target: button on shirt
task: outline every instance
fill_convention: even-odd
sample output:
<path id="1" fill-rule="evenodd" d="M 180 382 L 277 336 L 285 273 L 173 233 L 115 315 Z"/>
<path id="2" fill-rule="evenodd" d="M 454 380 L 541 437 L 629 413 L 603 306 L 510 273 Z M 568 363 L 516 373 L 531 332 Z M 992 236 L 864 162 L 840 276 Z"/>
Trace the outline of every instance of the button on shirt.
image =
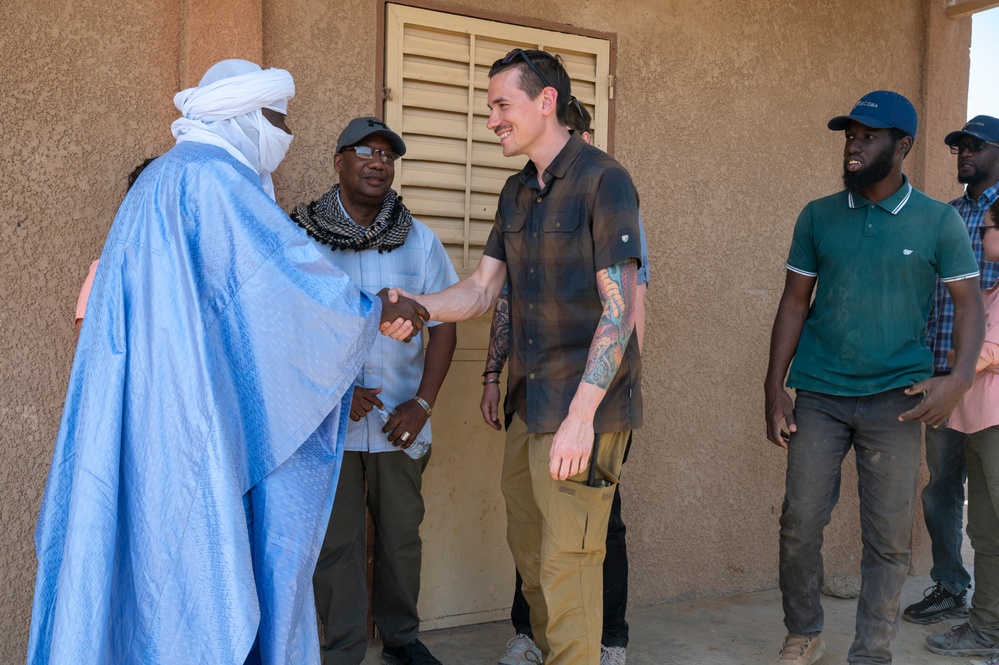
<path id="1" fill-rule="evenodd" d="M 975 277 L 979 272 L 965 226 L 954 208 L 918 192 L 904 179 L 902 187 L 889 198 L 874 204 L 858 194 L 845 191 L 807 204 L 797 220 L 786 269 L 817 278 L 815 293 L 788 376 L 787 386 L 839 396 L 864 396 L 906 386 L 932 375 L 932 357 L 925 343 L 926 325 L 937 276 L 945 282 Z"/>
<path id="2" fill-rule="evenodd" d="M 511 316 L 510 374 L 506 407 L 508 413 L 518 412 L 532 433 L 555 432 L 568 413 L 568 408 L 582 378 L 595 331 L 603 310 L 596 283 L 596 272 L 630 258 L 641 264 L 637 193 L 626 170 L 610 156 L 573 135 L 545 172 L 545 188 L 539 187 L 535 165 L 530 160 L 521 172 L 508 179 L 500 196 L 496 219 L 484 253 L 507 263 Z M 595 415 L 594 426 L 597 432 L 627 431 L 641 426 L 640 360 L 636 335 L 632 335 L 620 367 Z"/>
<path id="3" fill-rule="evenodd" d="M 379 253 L 375 248 L 358 252 L 351 250 L 333 250 L 329 245 L 316 243 L 322 252 L 362 289 L 373 294 L 386 287 L 400 287 L 411 293 L 418 294 L 438 292 L 457 282 L 457 275 L 443 246 L 432 230 L 414 218 L 411 229 L 403 245 L 391 252 Z M 424 364 L 424 339 L 422 331 L 407 344 L 378 335 L 355 381 L 355 385 L 368 388 L 383 387 L 378 396 L 386 406 L 391 408 L 414 397 L 422 379 Z M 401 451 L 389 443 L 381 429 L 385 424 L 374 410 L 357 422 L 349 421 L 345 450 L 374 452 Z M 431 423 L 429 419 L 421 433 L 431 438 Z"/>
<path id="4" fill-rule="evenodd" d="M 986 261 L 979 230 L 985 222 L 989 208 L 999 199 L 999 182 L 983 192 L 975 202 L 966 194 L 950 202 L 964 220 L 971 240 L 973 250 L 980 268 L 980 287 L 984 290 L 995 285 L 999 277 L 999 263 Z M 927 344 L 933 352 L 934 360 L 934 369 L 941 372 L 948 372 L 952 369 L 946 359 L 946 354 L 952 347 L 952 339 L 954 306 L 948 290 L 943 282 L 937 282 L 933 304 L 927 330 Z"/>

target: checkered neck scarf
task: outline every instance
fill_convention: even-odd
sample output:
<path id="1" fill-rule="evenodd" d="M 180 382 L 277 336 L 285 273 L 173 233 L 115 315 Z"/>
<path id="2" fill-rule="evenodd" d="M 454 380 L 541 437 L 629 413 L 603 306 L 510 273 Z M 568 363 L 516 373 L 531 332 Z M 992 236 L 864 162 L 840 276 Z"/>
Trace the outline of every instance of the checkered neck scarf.
<path id="1" fill-rule="evenodd" d="M 372 224 L 367 227 L 359 226 L 347 216 L 338 200 L 339 184 L 314 202 L 297 206 L 291 214 L 291 218 L 313 238 L 336 249 L 359 251 L 369 249 L 377 249 L 379 253 L 390 252 L 403 244 L 411 228 L 413 219 L 411 213 L 394 190 L 389 190 L 383 201 L 382 207 Z"/>

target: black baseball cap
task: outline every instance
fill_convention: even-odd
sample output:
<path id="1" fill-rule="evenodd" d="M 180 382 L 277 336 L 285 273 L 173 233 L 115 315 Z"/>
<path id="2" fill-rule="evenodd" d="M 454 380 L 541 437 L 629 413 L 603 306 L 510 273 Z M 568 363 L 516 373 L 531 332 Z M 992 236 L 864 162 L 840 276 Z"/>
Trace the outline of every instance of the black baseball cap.
<path id="1" fill-rule="evenodd" d="M 963 136 L 967 135 L 988 142 L 995 143 L 999 143 L 999 119 L 985 115 L 978 115 L 967 122 L 961 130 L 955 131 L 948 134 L 945 138 L 945 143 L 949 146 L 957 144 Z"/>
<path id="2" fill-rule="evenodd" d="M 345 148 L 355 145 L 368 136 L 375 135 L 381 136 L 386 139 L 397 154 L 404 155 L 406 151 L 406 145 L 402 138 L 388 127 L 385 123 L 374 117 L 360 117 L 351 120 L 339 136 L 336 147 L 336 153 L 340 152 Z"/>

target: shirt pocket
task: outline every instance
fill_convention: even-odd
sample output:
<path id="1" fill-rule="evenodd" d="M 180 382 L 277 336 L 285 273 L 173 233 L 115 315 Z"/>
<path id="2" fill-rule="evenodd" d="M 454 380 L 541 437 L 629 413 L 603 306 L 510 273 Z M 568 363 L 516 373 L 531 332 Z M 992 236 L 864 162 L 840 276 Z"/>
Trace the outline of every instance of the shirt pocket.
<path id="1" fill-rule="evenodd" d="M 514 233 L 518 233 L 523 232 L 526 224 L 527 216 L 527 212 L 515 212 L 504 218 L 502 228 L 503 234 Z"/>
<path id="2" fill-rule="evenodd" d="M 581 221 L 582 215 L 582 211 L 571 211 L 546 215 L 543 221 L 542 226 L 544 233 L 574 233 L 578 231 Z"/>
<path id="3" fill-rule="evenodd" d="M 399 256 L 393 257 L 390 264 L 382 266 L 382 279 L 386 280 L 387 285 L 400 287 L 412 293 L 418 294 L 423 293 L 426 282 L 426 274 L 421 270 L 417 261 L 422 261 L 423 257 L 409 253 L 402 253 L 405 248 L 401 248 L 392 253 L 400 252 Z"/>
<path id="4" fill-rule="evenodd" d="M 420 294 L 424 293 L 425 281 L 424 275 L 415 271 L 401 270 L 391 270 L 386 272 L 387 282 L 390 285 L 399 287 L 413 294 Z"/>
<path id="5" fill-rule="evenodd" d="M 551 265 L 557 266 L 558 270 L 546 270 L 544 279 L 547 286 L 561 292 L 565 288 L 571 290 L 588 288 L 588 281 L 584 273 L 592 271 L 592 255 L 591 242 L 582 223 L 583 211 L 577 210 L 547 214 L 542 220 L 541 251 L 542 258 Z M 565 284 L 567 281 L 572 282 L 572 286 Z"/>

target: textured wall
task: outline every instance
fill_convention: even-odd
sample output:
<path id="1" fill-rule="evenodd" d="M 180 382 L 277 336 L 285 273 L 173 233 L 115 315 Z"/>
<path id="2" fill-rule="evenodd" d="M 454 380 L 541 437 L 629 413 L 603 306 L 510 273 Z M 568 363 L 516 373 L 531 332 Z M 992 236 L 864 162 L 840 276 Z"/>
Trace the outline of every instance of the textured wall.
<path id="1" fill-rule="evenodd" d="M 956 180 L 956 157 L 950 154 L 949 149 L 943 142 L 943 137 L 949 132 L 962 127 L 967 116 L 968 74 L 970 63 L 971 18 L 958 21 L 948 20 L 942 7 L 947 3 L 941 0 L 930 0 L 926 14 L 927 37 L 923 52 L 932 56 L 924 59 L 924 80 L 921 92 L 920 117 L 921 140 L 913 148 L 914 156 L 922 165 L 922 185 L 928 194 L 944 201 L 948 201 L 963 194 L 963 187 Z M 931 542 L 925 528 L 921 503 L 917 511 L 914 535 L 912 567 L 921 574 L 928 574 L 932 566 Z M 928 481 L 928 473 L 924 465 L 922 483 Z"/>
<path id="2" fill-rule="evenodd" d="M 915 183 L 941 198 L 955 194 L 952 159 L 940 142 L 944 133 L 963 124 L 970 22 L 942 19 L 944 0 L 828 1 L 721 0 L 712 2 L 510 0 L 501 11 L 530 20 L 560 22 L 618 34 L 615 154 L 631 171 L 641 191 L 653 262 L 645 377 L 647 419 L 625 468 L 623 492 L 632 548 L 632 600 L 636 603 L 774 585 L 784 455 L 763 438 L 761 389 L 770 325 L 782 287 L 784 261 L 794 220 L 803 203 L 839 188 L 841 137 L 825 129 L 825 122 L 874 87 L 896 88 L 916 102 L 923 128 L 907 168 Z M 31 539 L 72 356 L 71 308 L 88 263 L 98 254 L 124 187 L 124 176 L 137 162 L 170 146 L 171 95 L 181 86 L 182 63 L 215 56 L 184 21 L 217 18 L 204 3 L 183 12 L 180 0 L 38 0 L 0 3 L 5 94 L 0 104 L 0 282 L 2 289 L 0 356 L 0 492 L 0 632 L 0 665 L 23 660 L 34 572 Z M 296 140 L 276 180 L 282 206 L 313 198 L 332 183 L 332 143 L 348 117 L 376 112 L 377 3 L 372 0 L 263 0 L 261 35 L 264 65 L 290 68 L 300 91 L 289 112 Z M 495 438 L 476 440 L 479 366 L 485 321 L 462 326 L 455 373 L 444 389 L 459 404 L 447 435 L 455 449 L 437 457 L 428 474 L 430 511 L 441 516 L 453 505 L 486 521 L 457 528 L 428 515 L 432 551 L 442 553 L 429 572 L 441 578 L 454 571 L 508 599 L 510 566 L 502 549 L 492 552 L 497 567 L 469 560 L 454 543 L 495 536 L 498 463 Z M 855 570 L 859 560 L 854 472 L 845 471 L 842 503 L 826 536 L 829 572 Z M 473 498 L 456 493 L 448 468 L 482 490 Z M 238 31 L 250 55 L 258 39 L 244 21 Z M 494 10 L 488 0 L 469 0 L 453 6 L 473 11 Z M 252 0 L 233 5 L 255 11 Z"/>
<path id="3" fill-rule="evenodd" d="M 209 0 L 188 0 L 182 4 L 180 68 L 180 88 L 195 86 L 209 67 L 222 59 L 239 58 L 260 63 L 262 54 L 262 0 L 227 0 L 220 2 Z"/>
<path id="4" fill-rule="evenodd" d="M 0 58 L 4 63 L 4 94 L 0 102 L 0 280 L 3 291 L 0 313 L 0 455 L 0 630 L 0 664 L 24 662 L 35 569 L 33 531 L 59 420 L 75 342 L 72 320 L 77 293 L 91 261 L 98 256 L 125 187 L 125 177 L 143 158 L 158 154 L 172 143 L 168 126 L 174 116 L 171 97 L 178 87 L 179 3 L 166 0 L 73 2 L 66 0 L 0 3 Z"/>

